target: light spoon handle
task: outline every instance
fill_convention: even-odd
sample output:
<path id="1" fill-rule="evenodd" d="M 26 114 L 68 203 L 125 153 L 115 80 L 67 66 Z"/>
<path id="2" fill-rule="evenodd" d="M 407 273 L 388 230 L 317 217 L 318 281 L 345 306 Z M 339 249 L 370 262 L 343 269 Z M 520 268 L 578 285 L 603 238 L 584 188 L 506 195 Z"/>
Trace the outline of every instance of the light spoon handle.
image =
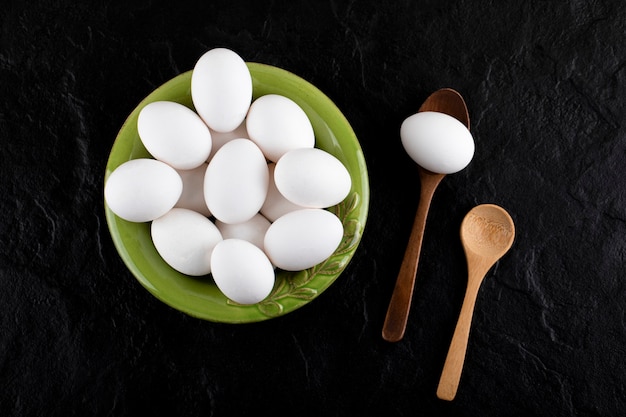
<path id="1" fill-rule="evenodd" d="M 469 269 L 468 283 L 461 310 L 450 345 L 438 386 L 437 393 L 437 397 L 444 400 L 450 401 L 455 398 L 458 388 L 466 355 L 467 348 L 472 319 L 478 292 L 482 281 L 491 266 L 484 263 L 475 264 Z"/>

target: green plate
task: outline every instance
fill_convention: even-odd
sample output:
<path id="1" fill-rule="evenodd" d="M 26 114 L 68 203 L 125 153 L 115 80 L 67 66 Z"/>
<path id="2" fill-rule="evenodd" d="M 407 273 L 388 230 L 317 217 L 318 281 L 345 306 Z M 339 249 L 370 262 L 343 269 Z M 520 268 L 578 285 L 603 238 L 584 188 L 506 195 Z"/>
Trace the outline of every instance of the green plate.
<path id="1" fill-rule="evenodd" d="M 191 316 L 215 322 L 234 323 L 258 322 L 284 315 L 308 303 L 317 297 L 337 279 L 355 253 L 363 233 L 368 212 L 369 196 L 369 186 L 366 165 L 360 145 L 349 123 L 332 101 L 317 88 L 301 78 L 287 71 L 272 66 L 256 63 L 247 63 L 253 79 L 253 98 L 272 93 L 288 97 L 301 106 L 311 120 L 316 138 L 316 146 L 332 154 L 344 163 L 351 175 L 352 185 L 350 193 L 343 202 L 329 209 L 342 220 L 344 227 L 344 237 L 338 248 L 328 260 L 307 270 L 296 272 L 277 271 L 276 283 L 270 295 L 262 302 L 252 305 L 240 305 L 227 299 L 218 289 L 210 276 L 197 278 L 184 275 L 169 267 L 157 253 L 150 236 L 150 223 L 132 223 L 119 218 L 105 205 L 106 218 L 113 242 L 124 263 L 140 283 L 154 296 L 168 305 Z M 140 110 L 150 102 L 165 100 L 178 102 L 193 109 L 190 90 L 191 70 L 163 84 L 142 101 L 129 116 L 123 125 L 113 145 L 106 168 L 105 183 L 113 170 L 126 161 L 139 158 L 151 157 L 140 140 L 137 130 L 137 120 Z"/>

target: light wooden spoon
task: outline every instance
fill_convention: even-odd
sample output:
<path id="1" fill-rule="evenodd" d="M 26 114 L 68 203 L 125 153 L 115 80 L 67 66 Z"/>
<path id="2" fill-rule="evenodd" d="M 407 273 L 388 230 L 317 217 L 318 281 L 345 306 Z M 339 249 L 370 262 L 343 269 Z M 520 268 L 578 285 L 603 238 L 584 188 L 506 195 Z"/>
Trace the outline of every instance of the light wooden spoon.
<path id="1" fill-rule="evenodd" d="M 403 338 L 408 318 L 421 248 L 427 216 L 434 192 L 445 175 L 432 172 L 418 166 L 418 170 L 421 184 L 420 198 L 410 237 L 404 256 L 389 305 L 382 331 L 383 339 L 390 342 L 397 342 Z M 418 112 L 431 111 L 445 113 L 457 119 L 469 129 L 470 124 L 468 111 L 464 100 L 458 92 L 449 88 L 444 88 L 436 91 L 427 98 L 419 108 Z"/>
<path id="2" fill-rule="evenodd" d="M 468 279 L 466 292 L 462 307 L 440 379 L 436 395 L 441 399 L 451 401 L 456 395 L 464 363 L 473 313 L 478 291 L 485 276 L 494 264 L 511 248 L 515 234 L 515 227 L 511 216 L 501 207 L 491 204 L 483 204 L 475 207 L 469 211 L 462 222 L 460 234 L 467 261 L 468 271 Z"/>

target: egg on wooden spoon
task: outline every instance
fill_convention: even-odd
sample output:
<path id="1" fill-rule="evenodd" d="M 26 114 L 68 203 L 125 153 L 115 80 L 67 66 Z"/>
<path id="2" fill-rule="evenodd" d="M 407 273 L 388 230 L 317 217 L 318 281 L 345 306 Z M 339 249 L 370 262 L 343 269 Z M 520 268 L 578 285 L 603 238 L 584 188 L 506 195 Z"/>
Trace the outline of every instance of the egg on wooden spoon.
<path id="1" fill-rule="evenodd" d="M 465 168 L 473 158 L 475 147 L 474 141 L 469 128 L 454 117 L 443 113 L 431 111 L 423 111 L 408 117 L 401 125 L 400 134 L 402 144 L 408 155 L 421 167 L 435 173 L 444 174 L 450 174 L 455 173 Z"/>

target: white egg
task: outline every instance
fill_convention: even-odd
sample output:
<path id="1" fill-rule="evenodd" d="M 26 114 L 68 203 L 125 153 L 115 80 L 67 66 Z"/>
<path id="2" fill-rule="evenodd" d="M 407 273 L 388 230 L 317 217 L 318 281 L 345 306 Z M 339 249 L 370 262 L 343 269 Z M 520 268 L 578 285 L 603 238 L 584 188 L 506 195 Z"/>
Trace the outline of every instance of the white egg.
<path id="1" fill-rule="evenodd" d="M 238 54 L 231 50 L 224 48 L 216 48 L 210 50 L 200 57 L 193 69 L 191 81 L 191 94 L 194 107 L 200 116 L 211 129 L 221 132 L 228 132 L 234 130 L 243 122 L 252 101 L 252 78 L 246 63 Z"/>
<path id="2" fill-rule="evenodd" d="M 275 163 L 268 163 L 269 175 L 269 184 L 267 197 L 260 211 L 262 215 L 272 222 L 288 212 L 303 209 L 304 207 L 297 205 L 288 200 L 280 193 L 276 187 L 274 179 Z"/>
<path id="3" fill-rule="evenodd" d="M 212 147 L 211 152 L 208 159 L 210 161 L 214 155 L 223 145 L 231 140 L 239 138 L 249 138 L 246 128 L 245 121 L 238 127 L 234 131 L 224 132 L 218 132 L 210 129 L 212 137 Z"/>
<path id="4" fill-rule="evenodd" d="M 157 251 L 167 264 L 181 273 L 193 276 L 202 276 L 211 273 L 211 253 L 218 242 L 222 241 L 222 236 L 213 222 L 201 214 L 191 210 L 180 208 L 173 208 L 169 212 L 153 221 L 151 225 L 151 234 L 153 242 Z"/>
<path id="5" fill-rule="evenodd" d="M 215 283 L 222 293 L 235 302 L 242 304 L 252 304 L 260 302 L 270 294 L 275 281 L 275 274 L 273 266 L 263 251 L 248 241 L 237 239 L 226 239 L 216 245 L 211 255 L 212 273 Z"/>
<path id="6" fill-rule="evenodd" d="M 264 240 L 265 234 L 271 223 L 261 214 L 258 213 L 246 222 L 231 224 L 225 223 L 218 220 L 215 223 L 222 235 L 224 239 L 236 238 L 248 241 L 263 250 L 264 250 Z"/>
<path id="7" fill-rule="evenodd" d="M 304 209 L 286 214 L 273 222 L 266 233 L 264 244 L 266 253 L 274 265 L 284 270 L 291 271 L 297 271 L 306 269 L 316 265 L 327 259 L 337 248 L 343 236 L 343 226 L 339 218 L 332 213 L 322 209 Z"/>
<path id="8" fill-rule="evenodd" d="M 250 139 L 256 143 L 263 152 L 267 159 L 276 162 L 285 153 L 290 150 L 300 148 L 312 148 L 315 143 L 314 131 L 307 115 L 299 105 L 289 98 L 274 93 L 257 98 L 250 107 L 246 122 L 246 126 Z"/>
<path id="9" fill-rule="evenodd" d="M 204 163 L 196 168 L 189 170 L 177 170 L 183 182 L 183 186 L 182 193 L 175 207 L 189 209 L 197 212 L 207 217 L 211 216 L 210 210 L 208 208 L 204 196 L 204 178 L 208 163 Z"/>
<path id="10" fill-rule="evenodd" d="M 278 191 L 287 199 L 293 203 L 302 206 L 312 208 L 325 208 L 340 203 L 348 194 L 351 187 L 351 177 L 345 166 L 335 157 L 326 151 L 316 148 L 303 148 L 290 151 L 281 157 L 276 164 L 274 179 Z"/>
<path id="11" fill-rule="evenodd" d="M 182 192 L 182 180 L 176 170 L 163 162 L 147 158 L 142 158 L 125 162 L 116 168 L 107 179 L 104 190 L 105 200 L 110 209 L 119 217 L 132 222 L 145 222 L 150 221 L 167 213 L 177 202 Z"/>
<path id="12" fill-rule="evenodd" d="M 404 120 L 401 126 L 400 133 L 402 145 L 410 157 L 423 168 L 432 172 L 443 174 L 449 174 L 457 172 L 466 167 L 473 157 L 475 148 L 473 137 L 465 125 L 455 118 L 446 114 L 437 112 L 418 112 Z"/>
<path id="13" fill-rule="evenodd" d="M 142 142 L 150 154 L 155 158 L 168 164 L 177 169 L 193 169 L 205 162 L 211 152 L 212 140 L 209 129 L 199 116 L 194 111 L 179 103 L 168 101 L 158 101 L 147 104 L 139 113 L 137 124 L 138 133 Z"/>
<path id="14" fill-rule="evenodd" d="M 247 139 L 234 139 L 224 145 L 215 155 L 208 165 L 205 175 L 204 184 L 204 194 L 208 208 L 217 219 L 225 223 L 240 223 L 248 220 L 258 213 L 266 198 L 269 184 L 269 174 L 267 164 L 260 149 L 251 141 Z"/>

